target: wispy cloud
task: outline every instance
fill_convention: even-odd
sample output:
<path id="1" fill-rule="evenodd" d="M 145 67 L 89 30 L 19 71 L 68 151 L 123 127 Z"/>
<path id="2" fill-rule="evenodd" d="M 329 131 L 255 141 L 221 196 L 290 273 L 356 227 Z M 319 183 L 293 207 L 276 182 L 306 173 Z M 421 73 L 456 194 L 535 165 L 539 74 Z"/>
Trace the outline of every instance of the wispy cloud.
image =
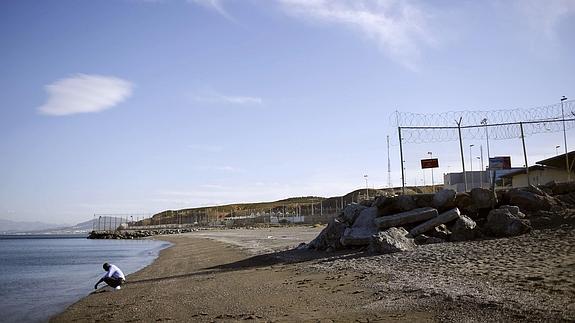
<path id="1" fill-rule="evenodd" d="M 416 69 L 417 62 L 421 55 L 422 46 L 437 43 L 430 31 L 430 15 L 423 10 L 421 6 L 412 1 L 382 0 L 278 0 L 286 13 L 294 17 L 311 21 L 342 26 L 356 31 L 373 41 L 390 57 L 411 69 Z"/>
<path id="2" fill-rule="evenodd" d="M 48 97 L 47 102 L 38 108 L 39 112 L 46 115 L 61 116 L 83 113 L 90 113 L 99 112 L 113 107 L 125 100 L 131 95 L 133 85 L 128 81 L 115 77 L 95 75 L 79 74 L 63 79 L 59 80 L 45 87 Z"/>
<path id="3" fill-rule="evenodd" d="M 239 105 L 252 106 L 258 106 L 263 104 L 263 99 L 259 97 L 249 96 L 227 95 L 222 94 L 214 91 L 210 91 L 199 94 L 192 95 L 193 100 L 197 102 L 217 104 Z"/>
<path id="4" fill-rule="evenodd" d="M 525 19 L 534 31 L 543 33 L 547 37 L 551 39 L 555 37 L 556 29 L 560 22 L 570 16 L 575 15 L 575 1 L 571 0 L 549 0 L 545 1 L 535 0 L 517 0 L 513 3 Z"/>
<path id="5" fill-rule="evenodd" d="M 197 4 L 199 5 L 215 11 L 228 19 L 232 20 L 232 18 L 224 8 L 222 1 L 223 0 L 187 0 L 187 2 Z"/>

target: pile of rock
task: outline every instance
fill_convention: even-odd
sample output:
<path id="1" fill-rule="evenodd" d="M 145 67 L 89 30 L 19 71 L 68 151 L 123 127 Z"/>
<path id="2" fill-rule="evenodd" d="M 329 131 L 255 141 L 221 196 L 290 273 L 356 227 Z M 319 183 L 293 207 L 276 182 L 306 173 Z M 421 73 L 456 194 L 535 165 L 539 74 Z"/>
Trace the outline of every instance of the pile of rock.
<path id="1" fill-rule="evenodd" d="M 158 235 L 163 235 L 184 233 L 188 232 L 199 231 L 195 228 L 183 228 L 181 229 L 166 229 L 144 230 L 128 230 L 106 231 L 93 231 L 89 233 L 88 239 L 139 239 L 151 236 Z"/>
<path id="2" fill-rule="evenodd" d="M 348 205 L 336 218 L 329 222 L 327 226 L 306 248 L 331 251 L 357 247 L 367 247 L 371 252 L 384 253 L 414 250 L 417 245 L 455 241 L 474 240 L 485 236 L 498 237 L 507 237 L 523 234 L 531 230 L 531 223 L 520 210 L 534 211 L 552 208 L 558 204 L 553 197 L 534 187 L 525 189 L 514 189 L 498 196 L 488 189 L 475 188 L 469 193 L 457 193 L 452 190 L 443 190 L 434 194 L 403 195 L 397 196 L 381 196 L 374 200 L 361 203 Z"/>

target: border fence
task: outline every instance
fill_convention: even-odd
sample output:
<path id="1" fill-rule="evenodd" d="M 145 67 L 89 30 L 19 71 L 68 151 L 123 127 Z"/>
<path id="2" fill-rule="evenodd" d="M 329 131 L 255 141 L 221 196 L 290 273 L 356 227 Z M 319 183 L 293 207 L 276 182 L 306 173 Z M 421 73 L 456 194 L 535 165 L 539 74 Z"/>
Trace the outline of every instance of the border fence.
<path id="1" fill-rule="evenodd" d="M 463 143 L 463 139 L 486 139 L 488 160 L 490 156 L 489 147 L 489 140 L 501 140 L 521 138 L 523 151 L 525 171 L 529 174 L 528 156 L 524 138 L 528 135 L 557 132 L 563 132 L 566 163 L 565 168 L 568 175 L 573 167 L 573 161 L 569 162 L 568 153 L 566 131 L 575 128 L 575 100 L 568 101 L 564 96 L 559 103 L 528 109 L 497 110 L 489 111 L 462 111 L 428 114 L 421 114 L 395 111 L 394 121 L 398 131 L 398 141 L 400 157 L 402 189 L 405 193 L 405 173 L 403 149 L 403 145 L 409 143 L 427 143 L 436 142 L 459 141 L 459 148 L 461 156 L 461 162 L 466 191 L 468 186 L 467 181 Z"/>

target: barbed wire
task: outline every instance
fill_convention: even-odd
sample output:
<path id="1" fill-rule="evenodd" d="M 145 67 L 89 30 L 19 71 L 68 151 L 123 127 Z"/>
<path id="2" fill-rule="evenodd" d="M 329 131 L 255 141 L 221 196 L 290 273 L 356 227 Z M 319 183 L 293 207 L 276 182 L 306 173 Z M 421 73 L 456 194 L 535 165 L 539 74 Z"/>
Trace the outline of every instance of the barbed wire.
<path id="1" fill-rule="evenodd" d="M 563 123 L 566 130 L 575 128 L 575 100 L 529 109 L 496 110 L 488 111 L 453 111 L 442 113 L 422 114 L 396 111 L 392 120 L 396 127 L 401 127 L 403 141 L 407 143 L 425 143 L 455 141 L 459 139 L 457 123 L 461 121 L 461 134 L 463 139 L 485 139 L 488 135 L 490 140 L 501 140 L 519 138 L 521 134 L 519 123 L 523 123 L 523 131 L 525 136 L 543 133 L 550 133 L 563 131 Z M 398 144 L 398 138 L 394 139 L 394 145 Z M 563 121 L 562 106 L 564 113 Z"/>

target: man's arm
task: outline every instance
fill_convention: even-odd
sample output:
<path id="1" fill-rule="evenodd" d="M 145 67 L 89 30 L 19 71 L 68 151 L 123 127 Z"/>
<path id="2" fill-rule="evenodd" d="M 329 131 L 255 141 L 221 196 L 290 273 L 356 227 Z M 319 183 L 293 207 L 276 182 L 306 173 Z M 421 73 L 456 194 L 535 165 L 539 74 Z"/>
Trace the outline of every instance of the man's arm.
<path id="1" fill-rule="evenodd" d="M 104 281 L 106 277 L 108 277 L 109 272 L 108 272 L 95 284 L 94 289 L 97 289 L 99 284 L 103 282 Z"/>

